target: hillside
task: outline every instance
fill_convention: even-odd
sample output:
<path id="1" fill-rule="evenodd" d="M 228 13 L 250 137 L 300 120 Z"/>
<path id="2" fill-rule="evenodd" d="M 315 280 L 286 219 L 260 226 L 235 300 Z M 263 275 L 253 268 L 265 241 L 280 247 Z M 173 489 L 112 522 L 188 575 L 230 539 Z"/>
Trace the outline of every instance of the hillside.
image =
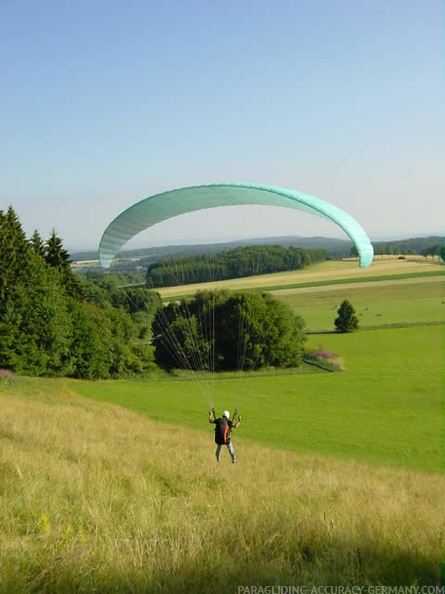
<path id="1" fill-rule="evenodd" d="M 0 592 L 9 594 L 82 592 L 195 593 L 217 594 L 237 591 L 239 585 L 299 584 L 307 586 L 337 584 L 435 585 L 438 571 L 441 503 L 444 481 L 440 476 L 296 454 L 250 444 L 237 437 L 237 445 L 242 451 L 242 464 L 231 466 L 226 456 L 218 467 L 214 460 L 211 430 L 207 432 L 163 424 L 116 406 L 88 401 L 77 396 L 75 384 L 60 380 L 0 380 L 2 416 L 0 420 L 2 492 L 0 546 Z"/>

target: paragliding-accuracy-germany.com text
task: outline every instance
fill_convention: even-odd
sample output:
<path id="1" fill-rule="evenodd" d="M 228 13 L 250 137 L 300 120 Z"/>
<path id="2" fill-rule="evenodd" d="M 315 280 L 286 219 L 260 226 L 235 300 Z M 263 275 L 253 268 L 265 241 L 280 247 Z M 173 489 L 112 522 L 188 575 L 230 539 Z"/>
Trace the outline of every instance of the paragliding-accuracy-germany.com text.
<path id="1" fill-rule="evenodd" d="M 292 586 L 238 586 L 237 594 L 445 594 L 445 586 L 349 586 L 300 586 L 294 585 Z"/>

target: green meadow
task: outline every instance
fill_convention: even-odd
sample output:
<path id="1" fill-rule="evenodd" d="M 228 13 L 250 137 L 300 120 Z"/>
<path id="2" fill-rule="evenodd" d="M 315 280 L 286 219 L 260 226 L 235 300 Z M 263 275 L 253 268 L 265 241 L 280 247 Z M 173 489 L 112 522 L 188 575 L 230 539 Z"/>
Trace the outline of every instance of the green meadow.
<path id="1" fill-rule="evenodd" d="M 299 370 L 200 376 L 153 374 L 152 378 L 94 382 L 26 377 L 0 379 L 0 593 L 62 592 L 233 593 L 243 586 L 370 586 L 439 585 L 443 576 L 444 500 L 444 407 L 442 375 L 445 331 L 443 267 L 437 267 L 438 277 L 384 279 L 372 282 L 277 290 L 277 294 L 304 316 L 309 330 L 307 348 L 330 350 L 342 364 L 342 371 L 328 372 L 306 365 Z M 218 464 L 214 457 L 213 431 L 206 416 L 211 405 L 218 411 L 238 409 L 244 420 L 232 437 L 240 464 L 232 465 L 226 451 Z M 336 306 L 346 297 L 354 304 L 362 329 L 349 335 L 332 333 Z M 320 279 L 336 270 L 332 263 L 318 272 Z"/>
<path id="2" fill-rule="evenodd" d="M 333 329 L 333 322 L 339 305 L 343 299 L 348 298 L 354 305 L 361 329 L 370 328 L 393 327 L 397 325 L 403 325 L 445 322 L 445 275 L 434 277 L 430 279 L 409 279 L 388 281 L 383 279 L 379 282 L 356 284 L 339 287 L 330 287 L 327 291 L 320 288 L 303 291 L 279 290 L 273 293 L 285 300 L 297 311 L 302 315 L 309 330 L 319 331 L 325 329 Z"/>
<path id="3" fill-rule="evenodd" d="M 275 373 L 208 380 L 158 380 L 80 383 L 74 386 L 77 393 L 87 397 L 124 406 L 157 420 L 209 432 L 209 450 L 212 446 L 212 438 L 207 421 L 207 409 L 214 405 L 218 411 L 238 409 L 244 420 L 236 437 L 273 447 L 304 453 L 320 454 L 348 459 L 420 469 L 436 472 L 444 461 L 440 453 L 442 388 L 441 384 L 439 346 L 445 339 L 445 326 L 432 326 L 379 331 L 350 335 L 312 335 L 308 341 L 316 348 L 320 347 L 341 354 L 345 361 L 346 369 L 338 373 Z"/>
<path id="4" fill-rule="evenodd" d="M 79 383 L 75 389 L 84 396 L 125 406 L 155 419 L 208 431 L 206 413 L 210 405 L 222 410 L 238 408 L 244 419 L 240 437 L 260 444 L 302 452 L 435 471 L 445 466 L 440 447 L 443 349 L 445 334 L 445 304 L 445 277 L 439 276 L 433 279 L 415 279 L 349 286 L 343 289 L 333 286 L 331 290 L 299 292 L 286 289 L 281 296 L 304 318 L 309 329 L 315 332 L 308 335 L 307 348 L 328 350 L 342 358 L 344 369 L 341 373 L 320 373 L 306 367 L 296 374 L 282 371 L 203 377 L 197 374 L 181 379 L 158 378 L 145 381 L 135 380 L 113 382 Z M 337 308 L 345 297 L 355 306 L 361 327 L 368 329 L 344 335 L 332 333 Z"/>

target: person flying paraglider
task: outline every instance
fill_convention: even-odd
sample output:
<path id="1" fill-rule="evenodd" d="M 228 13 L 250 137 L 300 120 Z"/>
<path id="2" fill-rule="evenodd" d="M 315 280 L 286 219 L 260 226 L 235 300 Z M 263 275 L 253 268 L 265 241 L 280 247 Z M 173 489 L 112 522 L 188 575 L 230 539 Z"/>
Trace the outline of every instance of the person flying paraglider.
<path id="1" fill-rule="evenodd" d="M 233 420 L 230 420 L 230 412 L 225 410 L 220 418 L 217 419 L 213 407 L 209 412 L 209 423 L 215 424 L 215 442 L 217 446 L 215 454 L 217 460 L 219 462 L 222 446 L 226 445 L 232 459 L 232 463 L 238 463 L 230 437 L 231 430 L 237 428 L 242 420 L 240 415 L 235 423 L 236 410 L 234 414 Z"/>

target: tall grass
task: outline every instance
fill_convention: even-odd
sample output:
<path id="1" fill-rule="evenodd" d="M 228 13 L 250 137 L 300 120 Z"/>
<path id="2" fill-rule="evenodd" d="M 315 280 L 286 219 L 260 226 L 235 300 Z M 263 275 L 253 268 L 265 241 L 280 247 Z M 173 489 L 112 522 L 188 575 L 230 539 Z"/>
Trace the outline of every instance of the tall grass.
<path id="1" fill-rule="evenodd" d="M 201 592 L 212 593 L 236 592 L 239 585 L 436 584 L 443 536 L 443 492 L 445 481 L 441 476 L 279 451 L 237 440 L 243 454 L 239 465 L 231 465 L 227 452 L 219 464 L 215 461 L 210 437 L 200 431 L 156 422 L 120 407 L 84 400 L 70 393 L 63 382 L 37 381 L 0 389 L 2 412 L 0 420 L 0 591 L 9 594 L 35 592 Z"/>

